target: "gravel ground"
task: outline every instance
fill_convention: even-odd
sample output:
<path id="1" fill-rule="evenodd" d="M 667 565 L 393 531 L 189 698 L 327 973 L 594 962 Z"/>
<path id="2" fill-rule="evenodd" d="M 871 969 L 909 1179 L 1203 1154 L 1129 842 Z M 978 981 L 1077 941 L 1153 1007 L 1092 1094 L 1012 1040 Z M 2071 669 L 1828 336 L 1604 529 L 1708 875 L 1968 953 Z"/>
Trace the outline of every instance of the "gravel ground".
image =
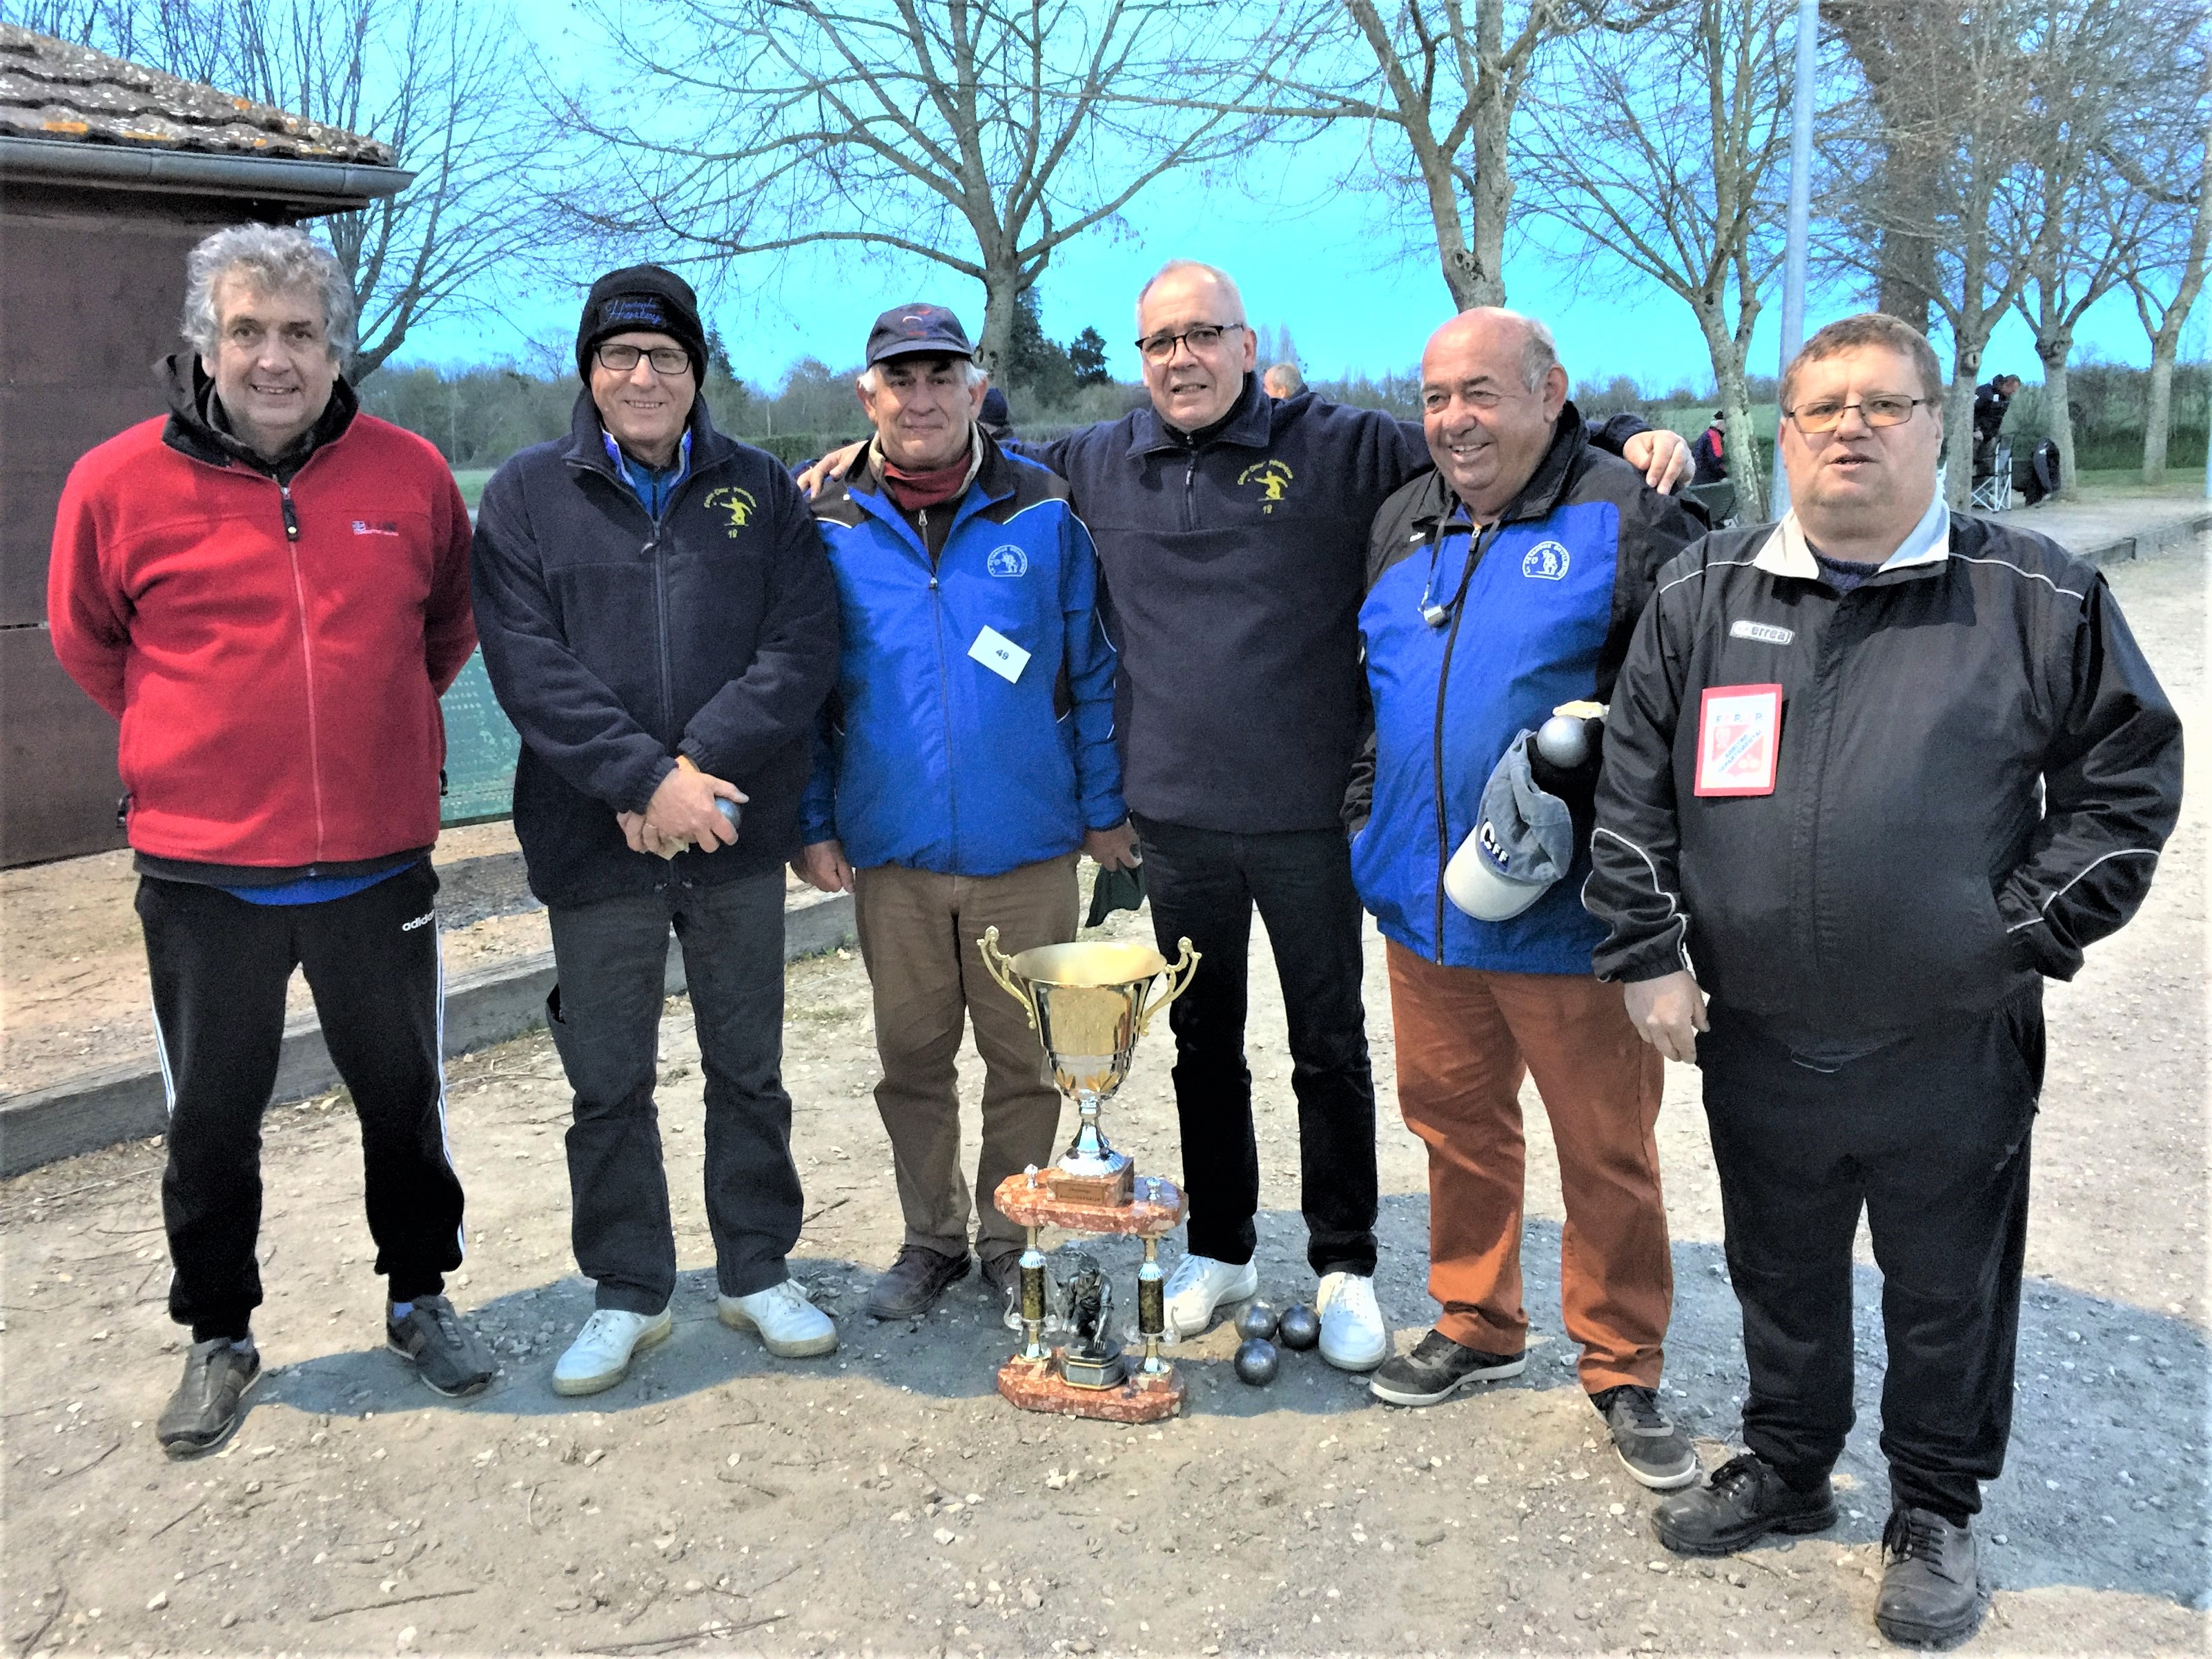
<path id="1" fill-rule="evenodd" d="M 261 1343 L 271 1370 L 231 1447 L 197 1463 L 163 1460 L 150 1426 L 179 1371 L 178 1332 L 166 1322 L 156 1144 L 114 1148 L 0 1184 L 0 1492 L 7 1527 L 0 1630 L 12 1651 L 932 1654 L 1865 1651 L 1887 1497 L 1871 1419 L 1883 1358 L 1872 1266 L 1859 1276 L 1863 1420 L 1841 1471 L 1846 1516 L 1836 1532 L 1706 1564 L 1668 1558 L 1577 1386 L 1558 1320 L 1558 1176 L 1540 1111 L 1532 1110 L 1528 1267 L 1536 1360 L 1525 1377 L 1430 1412 L 1390 1412 L 1308 1353 L 1264 1391 L 1234 1381 L 1225 1326 L 1176 1351 L 1193 1387 L 1183 1418 L 1133 1429 L 1019 1414 L 991 1391 L 1008 1338 L 973 1279 L 921 1322 L 878 1325 L 860 1312 L 866 1283 L 899 1238 L 859 961 L 841 953 L 793 966 L 787 1065 L 810 1209 L 794 1267 L 839 1318 L 844 1346 L 830 1360 L 783 1364 L 715 1323 L 699 1179 L 698 1062 L 680 999 L 664 1029 L 662 1104 L 684 1265 L 676 1336 L 611 1393 L 574 1402 L 550 1393 L 549 1367 L 589 1304 L 564 1238 L 566 1088 L 542 1034 L 454 1065 L 451 1136 L 470 1192 L 469 1263 L 453 1291 L 495 1345 L 506 1370 L 490 1395 L 465 1406 L 429 1395 L 381 1347 L 356 1146 L 342 1097 L 271 1113 Z M 2197 793 L 2143 916 L 2051 997 L 2052 1057 L 2039 1139 L 2013 1458 L 1980 1525 L 1993 1601 L 1973 1650 L 2045 1653 L 2205 1651 L 2212 1559 L 2207 1478 L 2204 810 Z M 1743 1377 L 1694 1073 L 1671 1066 L 1661 1133 L 1679 1279 L 1666 1395 L 1717 1462 L 1735 1427 Z M 1255 969 L 1251 1053 L 1263 1110 L 1262 1287 L 1278 1303 L 1311 1295 L 1295 1205 L 1295 1123 L 1272 971 Z M 1378 944 L 1370 949 L 1370 1021 L 1384 1102 L 1382 1304 L 1404 1345 L 1428 1325 L 1420 1148 L 1388 1109 L 1392 1063 Z M 2191 722 L 2204 715 L 2203 550 L 2117 568 L 2112 583 Z M 1152 1039 L 1109 1121 L 1143 1169 L 1177 1170 L 1164 1042 Z M 1133 1254 L 1105 1249 L 1127 1294 Z"/>

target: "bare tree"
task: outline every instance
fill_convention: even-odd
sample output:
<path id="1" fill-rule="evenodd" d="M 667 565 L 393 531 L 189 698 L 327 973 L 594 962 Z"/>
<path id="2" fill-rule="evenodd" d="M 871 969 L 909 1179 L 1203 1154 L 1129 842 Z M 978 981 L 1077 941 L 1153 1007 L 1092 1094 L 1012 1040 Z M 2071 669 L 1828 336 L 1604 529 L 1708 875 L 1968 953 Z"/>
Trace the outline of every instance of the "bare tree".
<path id="1" fill-rule="evenodd" d="M 490 309 L 486 278 L 501 267 L 515 267 L 544 247 L 547 222 L 532 179 L 544 135 L 536 106 L 524 97 L 513 15 L 446 0 L 44 0 L 39 23 L 69 27 L 69 39 L 310 118 L 383 140 L 416 180 L 397 197 L 316 222 L 351 277 L 362 319 L 355 375 L 372 374 L 427 317 Z"/>
<path id="2" fill-rule="evenodd" d="M 2058 447 L 2060 488 L 2072 489 L 2077 482 L 2068 374 L 2075 329 L 2087 309 L 2139 268 L 2159 216 L 2153 196 L 2131 179 L 2123 159 L 2155 146 L 2164 110 L 2142 89 L 2160 81 L 2175 60 L 2191 17 L 2159 4 L 2092 2 L 2052 12 L 2052 27 L 2030 62 L 2036 120 L 2027 158 L 2033 185 L 2023 196 L 2028 250 L 2015 309 L 2034 331 L 2036 351 L 2045 370 L 2047 433 Z"/>
<path id="3" fill-rule="evenodd" d="M 1565 44 L 1545 73 L 1544 95 L 1533 100 L 1517 162 L 1531 214 L 1569 232 L 1572 259 L 1616 264 L 1657 283 L 1691 307 L 1707 346 L 1720 398 L 1728 453 L 1740 459 L 1730 474 L 1748 514 L 1764 514 L 1765 483 L 1758 465 L 1745 365 L 1763 289 L 1781 262 L 1780 223 L 1789 149 L 1793 9 L 1784 0 L 1697 0 L 1631 36 L 1590 31 Z"/>
<path id="4" fill-rule="evenodd" d="M 2036 59 L 2063 37 L 2056 13 L 2031 0 L 1970 0 L 1946 27 L 1917 31 L 1896 40 L 1891 74 L 1918 80 L 1922 90 L 1911 100 L 1877 99 L 1868 84 L 1828 128 L 1822 151 L 1830 174 L 1823 252 L 1831 271 L 1881 280 L 1899 248 L 1925 248 L 1930 301 L 1950 336 L 1953 363 L 1943 411 L 1949 457 L 1946 499 L 1963 508 L 1971 488 L 1972 405 L 1981 361 L 1995 325 L 2013 305 L 2034 268 L 2041 237 L 2057 231 L 2039 212 L 2034 159 L 2049 114 L 2037 106 Z M 1883 190 L 1880 182 L 1899 155 L 1910 155 L 1923 176 L 1911 191 Z M 1920 126 L 1907 131 L 1890 125 L 1902 110 L 1917 110 Z"/>
<path id="5" fill-rule="evenodd" d="M 1326 0 L 1316 20 L 1340 9 L 1336 31 L 1295 32 L 1304 52 L 1284 57 L 1265 100 L 1249 112 L 1288 121 L 1365 124 L 1379 136 L 1403 142 L 1404 153 L 1381 159 L 1380 183 L 1393 212 L 1426 220 L 1422 239 L 1432 242 L 1445 283 L 1457 309 L 1504 303 L 1504 244 L 1515 191 L 1509 149 L 1512 126 L 1543 48 L 1589 28 L 1632 31 L 1668 10 L 1675 0 Z"/>
<path id="6" fill-rule="evenodd" d="M 1252 144 L 1261 123 L 1233 112 L 1264 71 L 1273 47 L 1261 33 L 1245 60 L 1222 62 L 1220 42 L 1233 31 L 1225 8 L 1188 0 L 670 0 L 647 15 L 600 9 L 616 85 L 572 98 L 566 114 L 579 131 L 611 144 L 599 179 L 570 195 L 570 209 L 591 228 L 619 242 L 642 242 L 694 263 L 826 246 L 920 258 L 981 283 L 987 296 L 980 356 L 992 366 L 1007 351 L 1018 301 L 1065 243 L 1094 228 L 1110 227 L 1138 193 L 1172 169 L 1233 161 Z"/>
<path id="7" fill-rule="evenodd" d="M 2165 480 L 2171 424 L 2172 378 L 2183 326 L 2205 283 L 2212 233 L 2212 55 L 2201 38 L 2194 43 L 2197 72 L 2190 81 L 2181 120 L 2174 123 L 2176 143 L 2151 144 L 2144 152 L 2120 152 L 2120 164 L 2149 204 L 2153 222 L 2143 255 L 2124 276 L 2152 347 L 2142 475 L 2144 483 L 2155 486 Z"/>

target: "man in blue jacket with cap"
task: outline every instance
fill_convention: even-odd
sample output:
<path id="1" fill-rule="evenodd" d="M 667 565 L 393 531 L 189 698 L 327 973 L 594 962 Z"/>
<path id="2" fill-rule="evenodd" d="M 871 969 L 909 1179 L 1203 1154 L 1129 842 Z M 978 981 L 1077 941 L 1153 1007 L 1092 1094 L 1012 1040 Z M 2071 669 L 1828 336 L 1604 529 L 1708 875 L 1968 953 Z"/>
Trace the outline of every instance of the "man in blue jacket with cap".
<path id="1" fill-rule="evenodd" d="M 1578 904 L 1598 764 L 1587 728 L 1566 714 L 1560 735 L 1589 753 L 1534 754 L 1529 739 L 1565 704 L 1593 714 L 1609 692 L 1658 568 L 1703 528 L 1625 464 L 1591 448 L 1547 331 L 1516 313 L 1486 307 L 1459 315 L 1431 337 L 1422 363 L 1425 430 L 1437 470 L 1395 493 L 1376 518 L 1359 624 L 1375 728 L 1347 801 L 1353 880 L 1386 938 L 1401 1115 L 1430 1150 L 1431 1292 L 1443 1308 L 1435 1328 L 1376 1370 L 1370 1391 L 1389 1404 L 1424 1407 L 1525 1369 L 1527 1327 L 1520 1268 L 1524 1158 L 1519 1088 L 1532 1073 L 1554 1131 L 1565 1200 L 1560 1301 L 1568 1333 L 1582 1350 L 1578 1371 L 1631 1474 L 1651 1488 L 1674 1488 L 1697 1479 L 1695 1451 L 1656 1405 L 1673 1284 L 1654 1133 L 1662 1068 L 1640 1042 L 1619 997 L 1590 969 L 1602 929 Z"/>
<path id="2" fill-rule="evenodd" d="M 1113 735 L 1114 655 L 1098 622 L 1093 545 L 1059 477 L 1006 453 L 981 425 L 986 380 L 957 318 L 944 307 L 915 303 L 886 311 L 872 329 L 858 396 L 877 434 L 859 465 L 813 503 L 837 580 L 845 647 L 802 810 L 800 872 L 823 890 L 854 890 L 856 932 L 872 981 L 881 1076 L 876 1100 L 892 1146 L 906 1236 L 896 1259 L 872 1288 L 868 1310 L 882 1319 L 915 1316 L 969 1272 L 971 1208 L 985 1279 L 1001 1297 L 1015 1282 L 1024 1233 L 990 1202 L 1000 1180 L 1053 1157 L 1060 1096 L 1041 1075 L 1039 1042 L 1021 1006 L 987 975 L 975 941 L 992 926 L 1007 952 L 1073 940 L 1078 926 L 1078 850 L 1115 869 L 1134 862 Z M 956 1058 L 965 1024 L 971 1024 L 986 1071 L 974 1196 L 963 1178 Z"/>

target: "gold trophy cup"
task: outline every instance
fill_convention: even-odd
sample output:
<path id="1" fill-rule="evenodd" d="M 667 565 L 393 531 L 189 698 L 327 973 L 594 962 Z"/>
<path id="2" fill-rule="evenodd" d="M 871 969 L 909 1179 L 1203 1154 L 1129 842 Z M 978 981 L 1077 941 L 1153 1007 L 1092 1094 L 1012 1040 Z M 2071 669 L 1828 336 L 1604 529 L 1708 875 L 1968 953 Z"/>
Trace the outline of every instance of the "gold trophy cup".
<path id="1" fill-rule="evenodd" d="M 1136 1044 L 1155 1016 L 1186 989 L 1200 957 L 1185 938 L 1173 965 L 1152 948 L 1134 942 L 1084 942 L 1040 947 L 1009 957 L 999 950 L 994 927 L 977 942 L 988 970 L 1025 1009 L 1042 1042 L 1045 1075 L 1079 1108 L 1075 1139 L 1052 1168 L 1007 1177 L 993 1197 L 1002 1214 L 1027 1228 L 1018 1308 L 1023 1347 L 999 1372 L 1001 1395 L 1022 1408 L 1129 1422 L 1156 1420 L 1180 1408 L 1182 1382 L 1158 1352 L 1164 1333 L 1163 1280 L 1156 1246 L 1183 1218 L 1185 1197 L 1173 1182 L 1134 1173 L 1130 1158 L 1110 1146 L 1099 1112 L 1127 1076 Z M 1095 1334 L 1086 1334 L 1071 1300 L 1071 1340 L 1060 1350 L 1046 1345 L 1047 1273 L 1038 1239 L 1048 1224 L 1080 1233 L 1132 1236 L 1143 1243 L 1137 1310 L 1145 1357 L 1132 1375 L 1115 1351 L 1109 1363 L 1091 1351 L 1107 1347 L 1104 1316 L 1111 1297 L 1093 1297 Z M 1165 993 L 1154 999 L 1152 987 L 1164 976 Z"/>
<path id="2" fill-rule="evenodd" d="M 1133 942 L 1081 942 L 1032 948 L 1009 957 L 999 950 L 995 926 L 977 942 L 986 966 L 995 980 L 1023 1005 L 1042 1040 L 1047 1078 L 1079 1108 L 1075 1139 L 1043 1179 L 1056 1198 L 1120 1205 L 1130 1201 L 1134 1177 L 1130 1158 L 1110 1146 L 1100 1121 L 1100 1109 L 1126 1079 L 1137 1042 L 1152 1019 L 1187 988 L 1200 958 L 1187 939 L 1181 940 L 1179 959 L 1171 966 L 1155 949 Z M 1149 993 L 1160 975 L 1166 975 L 1166 993 L 1154 1000 Z"/>

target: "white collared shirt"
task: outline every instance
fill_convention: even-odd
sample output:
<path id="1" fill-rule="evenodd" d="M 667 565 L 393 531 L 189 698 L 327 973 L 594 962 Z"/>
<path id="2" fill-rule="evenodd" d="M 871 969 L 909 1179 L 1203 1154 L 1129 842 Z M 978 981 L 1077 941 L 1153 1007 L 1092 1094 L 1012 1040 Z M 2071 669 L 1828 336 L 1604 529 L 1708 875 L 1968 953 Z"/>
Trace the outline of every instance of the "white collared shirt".
<path id="1" fill-rule="evenodd" d="M 1943 562 L 1948 557 L 1949 512 L 1940 489 L 1934 493 L 1929 507 L 1892 555 L 1880 565 L 1881 571 Z M 1754 567 L 1773 574 L 1819 580 L 1821 574 L 1794 508 L 1779 522 L 1753 562 Z"/>

